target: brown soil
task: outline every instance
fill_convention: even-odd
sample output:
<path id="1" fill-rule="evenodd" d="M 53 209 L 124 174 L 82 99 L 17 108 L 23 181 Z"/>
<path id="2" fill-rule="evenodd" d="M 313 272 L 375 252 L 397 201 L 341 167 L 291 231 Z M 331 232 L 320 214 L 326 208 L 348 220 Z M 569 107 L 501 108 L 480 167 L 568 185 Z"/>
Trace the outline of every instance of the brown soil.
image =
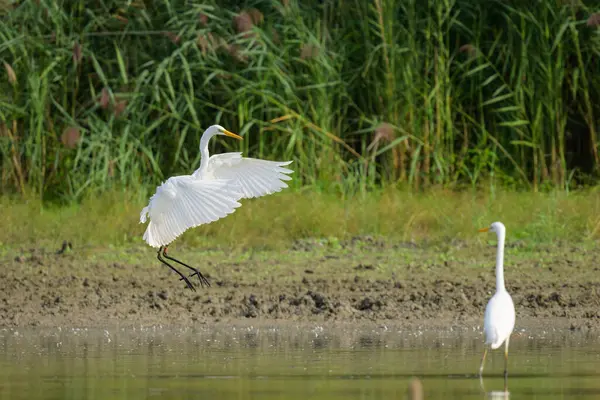
<path id="1" fill-rule="evenodd" d="M 176 276 L 156 260 L 153 250 L 145 247 L 108 252 L 77 249 L 61 254 L 38 249 L 19 252 L 6 257 L 0 272 L 0 325 L 7 327 L 41 326 L 104 327 L 119 325 L 188 325 L 198 323 L 253 321 L 339 322 L 346 323 L 355 321 L 404 326 L 408 328 L 447 328 L 451 326 L 472 329 L 481 326 L 485 305 L 494 290 L 494 245 L 454 243 L 443 246 L 385 243 L 368 237 L 342 243 L 324 243 L 316 241 L 296 244 L 293 249 L 281 252 L 243 252 L 235 253 L 170 249 L 170 254 L 199 267 L 210 279 L 212 286 L 190 291 Z M 517 309 L 517 328 L 541 326 L 583 330 L 600 330 L 600 279 L 598 259 L 600 250 L 566 245 L 526 248 L 517 243 L 508 248 L 505 258 L 507 288 L 512 295 Z"/>

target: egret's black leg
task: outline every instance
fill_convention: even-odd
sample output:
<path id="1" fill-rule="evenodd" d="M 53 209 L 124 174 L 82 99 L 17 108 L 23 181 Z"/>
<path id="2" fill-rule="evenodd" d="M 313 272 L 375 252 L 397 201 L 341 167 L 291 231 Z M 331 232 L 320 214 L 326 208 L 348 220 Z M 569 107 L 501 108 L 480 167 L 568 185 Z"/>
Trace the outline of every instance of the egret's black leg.
<path id="1" fill-rule="evenodd" d="M 186 264 L 181 261 L 167 255 L 167 247 L 166 245 L 163 249 L 162 255 L 168 259 L 178 263 L 188 268 L 194 272 L 188 277 L 194 277 L 192 276 L 197 275 L 202 286 L 206 285 L 210 287 L 210 283 L 207 278 L 203 276 L 201 272 L 197 269 Z"/>
<path id="2" fill-rule="evenodd" d="M 180 281 L 181 280 L 184 280 L 188 288 L 189 288 L 194 291 L 196 291 L 196 290 L 187 277 L 186 277 L 180 272 L 175 268 L 164 260 L 161 256 L 161 252 L 163 248 L 162 245 L 157 252 L 157 256 L 158 260 L 165 264 L 167 266 L 181 277 Z"/>

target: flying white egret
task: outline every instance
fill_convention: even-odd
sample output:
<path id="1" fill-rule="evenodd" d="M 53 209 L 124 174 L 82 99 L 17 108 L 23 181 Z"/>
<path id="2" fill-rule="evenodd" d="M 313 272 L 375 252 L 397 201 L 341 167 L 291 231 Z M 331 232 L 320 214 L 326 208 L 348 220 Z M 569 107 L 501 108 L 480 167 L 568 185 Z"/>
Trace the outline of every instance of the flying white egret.
<path id="1" fill-rule="evenodd" d="M 192 276 L 197 274 L 201 285 L 211 286 L 207 279 L 195 268 L 167 255 L 167 246 L 188 229 L 204 224 L 211 223 L 232 213 L 241 205 L 239 201 L 244 198 L 258 197 L 278 192 L 287 187 L 285 181 L 292 180 L 287 174 L 294 172 L 284 167 L 293 161 L 281 162 L 242 157 L 240 152 L 220 154 L 209 156 L 208 143 L 214 135 L 224 135 L 242 140 L 242 137 L 227 130 L 219 125 L 212 125 L 206 129 L 200 140 L 201 165 L 192 175 L 184 175 L 171 177 L 157 187 L 155 194 L 151 197 L 148 205 L 141 210 L 140 223 L 145 223 L 148 216 L 150 220 L 143 236 L 144 241 L 152 247 L 158 248 L 157 258 L 180 276 L 191 290 L 195 290 L 188 278 L 167 262 L 162 257 L 178 263 L 193 271 Z"/>
<path id="2" fill-rule="evenodd" d="M 515 310 L 513 301 L 510 295 L 505 288 L 503 263 L 504 255 L 504 246 L 506 231 L 505 226 L 500 222 L 495 222 L 489 227 L 478 230 L 481 232 L 495 232 L 497 236 L 496 275 L 496 291 L 486 306 L 484 321 L 485 348 L 480 367 L 479 374 L 481 378 L 482 375 L 486 356 L 488 349 L 487 345 L 490 345 L 491 349 L 497 349 L 505 342 L 505 355 L 504 376 L 507 377 L 507 371 L 509 340 L 515 324 Z"/>

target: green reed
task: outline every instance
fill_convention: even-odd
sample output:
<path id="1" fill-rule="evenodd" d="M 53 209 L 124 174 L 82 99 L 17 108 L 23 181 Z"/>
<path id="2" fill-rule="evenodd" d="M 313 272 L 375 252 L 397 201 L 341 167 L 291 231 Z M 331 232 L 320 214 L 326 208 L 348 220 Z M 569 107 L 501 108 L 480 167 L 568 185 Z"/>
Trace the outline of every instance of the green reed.
<path id="1" fill-rule="evenodd" d="M 296 173 L 292 184 L 351 195 L 391 183 L 415 189 L 437 186 L 486 185 L 541 190 L 552 187 L 568 190 L 580 184 L 595 183 L 600 164 L 596 126 L 600 109 L 600 82 L 597 58 L 600 52 L 599 9 L 590 2 L 538 2 L 534 8 L 527 2 L 447 0 L 423 3 L 416 0 L 324 1 L 266 0 L 232 1 L 58 1 L 41 0 L 12 7 L 6 0 L 0 4 L 0 160 L 2 167 L 0 190 L 70 201 L 101 191 L 126 188 L 141 192 L 173 174 L 190 173 L 199 164 L 198 143 L 201 130 L 216 122 L 244 136 L 245 141 L 213 140 L 210 151 L 244 151 L 246 155 L 271 159 L 293 159 Z"/>

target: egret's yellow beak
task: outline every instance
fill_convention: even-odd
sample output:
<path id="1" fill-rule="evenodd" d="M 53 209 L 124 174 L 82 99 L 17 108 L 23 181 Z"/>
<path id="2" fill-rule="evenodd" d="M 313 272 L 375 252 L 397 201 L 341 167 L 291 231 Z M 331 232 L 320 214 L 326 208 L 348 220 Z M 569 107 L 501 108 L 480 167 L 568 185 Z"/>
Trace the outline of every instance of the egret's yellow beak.
<path id="1" fill-rule="evenodd" d="M 489 227 L 485 227 L 487 228 L 482 228 L 477 231 L 479 232 L 487 232 L 489 231 Z"/>
<path id="2" fill-rule="evenodd" d="M 241 140 L 243 140 L 244 139 L 240 136 L 236 134 L 231 132 L 224 129 L 223 128 L 223 133 L 228 136 L 231 137 Z"/>

